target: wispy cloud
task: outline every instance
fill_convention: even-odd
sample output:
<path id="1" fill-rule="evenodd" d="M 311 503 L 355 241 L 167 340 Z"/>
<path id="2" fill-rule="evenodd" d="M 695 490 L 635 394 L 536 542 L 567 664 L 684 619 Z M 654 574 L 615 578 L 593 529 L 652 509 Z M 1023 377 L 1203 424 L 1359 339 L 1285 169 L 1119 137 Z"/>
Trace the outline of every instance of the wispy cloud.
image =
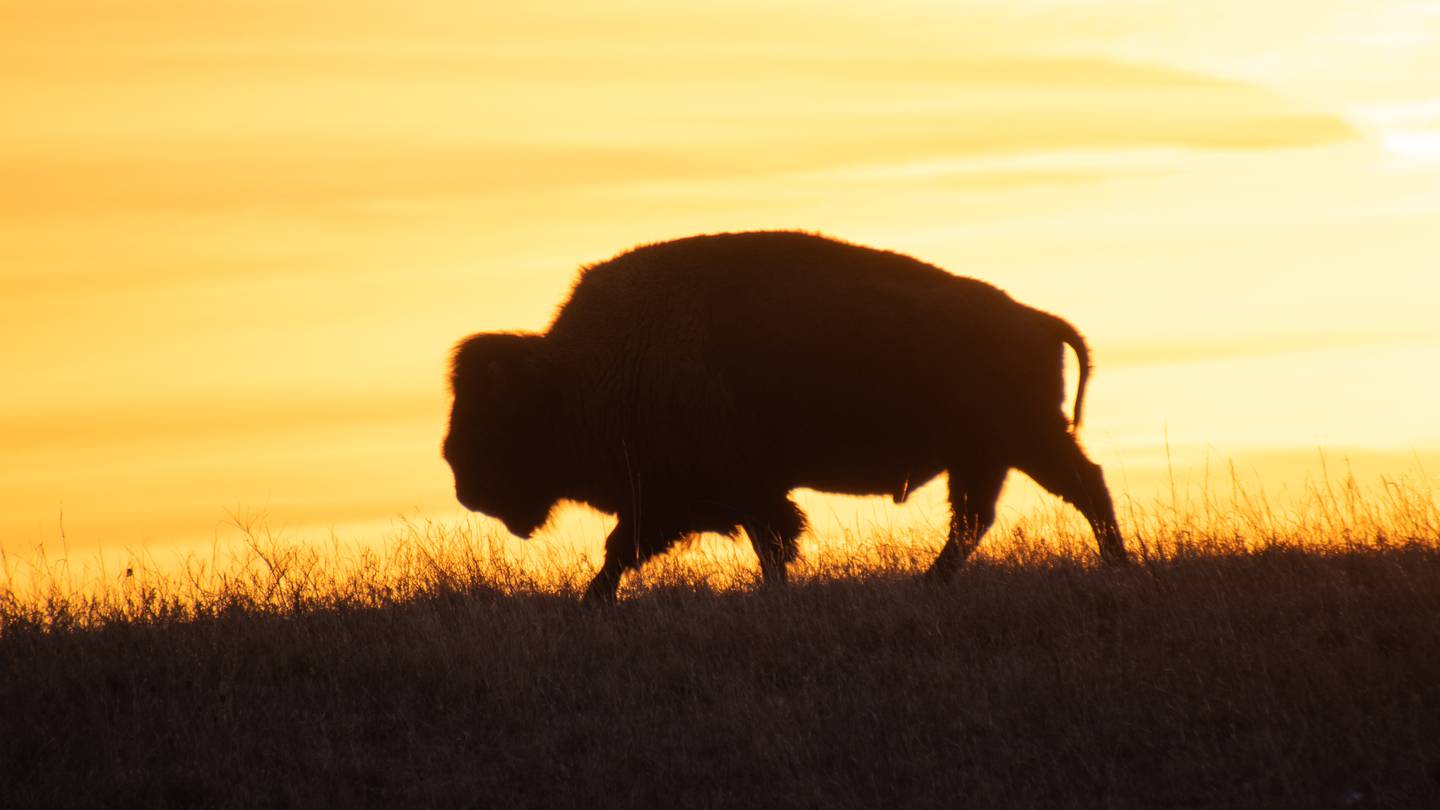
<path id="1" fill-rule="evenodd" d="M 1257 87 L 1185 71 L 1092 58 L 886 59 L 798 59 L 791 55 L 742 60 L 677 58 L 660 76 L 632 74 L 624 59 L 606 61 L 566 77 L 538 71 L 533 54 L 512 64 L 489 54 L 420 76 L 408 51 L 316 59 L 302 81 L 267 70 L 264 51 L 230 65 L 114 79 L 106 84 L 35 86 L 1 163 L 0 217 L 83 216 L 113 210 L 181 209 L 194 213 L 269 205 L 289 211 L 400 200 L 543 193 L 551 189 L 865 170 L 994 156 L 1035 154 L 1091 156 L 1070 165 L 972 176 L 985 187 L 1055 182 L 1054 172 L 1095 172 L 1105 152 L 1172 149 L 1248 150 L 1312 146 L 1356 137 L 1347 123 L 1335 115 L 1303 109 Z"/>

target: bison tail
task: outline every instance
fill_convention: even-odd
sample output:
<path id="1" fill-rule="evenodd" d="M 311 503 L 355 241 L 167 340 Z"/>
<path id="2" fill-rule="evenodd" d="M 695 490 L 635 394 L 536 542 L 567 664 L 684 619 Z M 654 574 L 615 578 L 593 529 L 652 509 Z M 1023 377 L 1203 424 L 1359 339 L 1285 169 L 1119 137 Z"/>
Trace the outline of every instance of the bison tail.
<path id="1" fill-rule="evenodd" d="M 1091 367 L 1088 347 L 1084 339 L 1073 325 L 1063 319 L 1048 313 L 1039 312 L 1059 340 L 1070 347 L 1076 354 L 1079 368 L 1078 381 L 1072 417 L 1072 429 L 1078 430 L 1081 423 L 1083 402 Z"/>

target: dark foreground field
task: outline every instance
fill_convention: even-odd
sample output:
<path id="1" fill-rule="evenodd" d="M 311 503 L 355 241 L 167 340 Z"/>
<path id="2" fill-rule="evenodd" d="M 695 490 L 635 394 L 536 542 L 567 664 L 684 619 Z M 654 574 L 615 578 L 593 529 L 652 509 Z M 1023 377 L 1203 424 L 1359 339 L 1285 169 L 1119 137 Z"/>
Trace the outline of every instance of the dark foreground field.
<path id="1" fill-rule="evenodd" d="M 712 592 L 685 585 L 651 587 L 608 610 L 583 609 L 564 594 L 494 589 L 478 576 L 438 582 L 411 594 L 338 592 L 329 600 L 297 596 L 290 608 L 232 597 L 196 607 L 142 594 L 123 610 L 5 602 L 0 634 L 0 807 L 907 807 L 1440 807 L 1440 552 L 1431 543 L 1383 549 L 1190 554 L 1111 572 L 1062 558 L 982 561 L 942 587 L 883 572 L 857 578 L 812 577 L 786 592 Z"/>

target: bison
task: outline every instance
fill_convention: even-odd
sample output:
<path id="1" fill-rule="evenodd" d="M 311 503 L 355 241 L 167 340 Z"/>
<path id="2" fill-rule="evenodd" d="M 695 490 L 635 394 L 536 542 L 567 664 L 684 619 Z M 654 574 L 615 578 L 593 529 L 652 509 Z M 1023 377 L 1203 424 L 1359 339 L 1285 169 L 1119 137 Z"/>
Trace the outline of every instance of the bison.
<path id="1" fill-rule="evenodd" d="M 1019 303 L 995 287 L 901 255 L 800 232 L 749 232 L 697 236 L 640 247 L 585 269 L 544 334 L 495 332 L 471 335 L 455 347 L 450 377 L 453 405 L 442 454 L 453 470 L 457 498 L 465 507 L 498 518 L 515 536 L 530 537 L 561 499 L 583 503 L 618 517 L 585 600 L 613 601 L 623 574 L 690 533 L 747 534 L 767 584 L 783 584 L 807 519 L 789 495 L 799 487 L 856 495 L 887 494 L 902 503 L 910 490 L 946 472 L 952 513 L 949 535 L 930 572 L 947 576 L 962 564 L 994 520 L 996 502 L 1009 468 L 1017 468 L 1085 514 L 1106 563 L 1127 561 L 1102 469 L 1085 456 L 1064 413 L 1063 351 L 1073 348 L 1080 367 L 1073 422 L 1078 428 L 1090 364 L 1086 344 L 1075 328 L 1060 318 Z"/>

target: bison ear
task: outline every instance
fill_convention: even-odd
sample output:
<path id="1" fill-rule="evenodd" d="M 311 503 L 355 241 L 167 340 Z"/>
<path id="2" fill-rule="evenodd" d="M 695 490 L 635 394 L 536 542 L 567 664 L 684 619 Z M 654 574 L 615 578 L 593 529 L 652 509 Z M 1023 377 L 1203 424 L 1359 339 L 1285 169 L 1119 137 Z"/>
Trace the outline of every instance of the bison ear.
<path id="1" fill-rule="evenodd" d="M 534 382 L 544 375 L 545 362 L 544 339 L 541 335 L 509 333 L 482 333 L 465 339 L 457 345 L 452 358 L 451 381 L 452 390 L 476 388 L 495 389 L 511 389 L 516 386 Z"/>

